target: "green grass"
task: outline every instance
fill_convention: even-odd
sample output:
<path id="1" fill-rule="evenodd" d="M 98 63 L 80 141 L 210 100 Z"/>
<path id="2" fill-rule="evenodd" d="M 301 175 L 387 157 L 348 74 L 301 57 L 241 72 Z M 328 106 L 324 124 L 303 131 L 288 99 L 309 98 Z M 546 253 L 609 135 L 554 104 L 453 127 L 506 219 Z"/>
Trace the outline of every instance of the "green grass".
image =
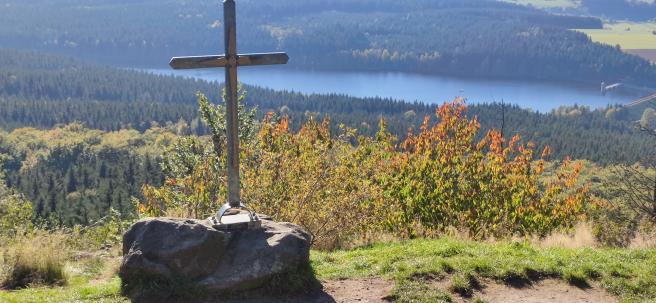
<path id="1" fill-rule="evenodd" d="M 74 303 L 82 302 L 121 303 L 130 301 L 120 295 L 120 281 L 117 276 L 109 281 L 96 282 L 85 279 L 81 277 L 76 277 L 65 287 L 43 287 L 31 288 L 15 291 L 0 291 L 0 302 L 7 303 L 36 303 L 49 302 Z"/>
<path id="2" fill-rule="evenodd" d="M 527 284 L 532 281 L 544 278 L 553 278 L 562 279 L 580 287 L 595 282 L 613 294 L 629 302 L 651 300 L 656 300 L 656 250 L 602 249 L 565 249 L 559 248 L 539 249 L 520 243 L 492 244 L 441 239 L 441 240 L 421 240 L 392 244 L 381 244 L 366 248 L 330 253 L 315 252 L 313 256 L 313 265 L 320 279 L 334 279 L 377 276 L 395 280 L 400 287 L 394 294 L 398 297 L 403 297 L 399 290 L 425 287 L 417 277 L 438 277 L 448 275 L 453 275 L 451 288 L 455 292 L 470 293 L 477 279 L 490 279 L 518 285 Z M 420 300 L 417 302 L 429 302 L 432 300 Z"/>
<path id="3" fill-rule="evenodd" d="M 415 281 L 403 280 L 398 283 L 390 297 L 392 299 L 396 302 L 414 302 L 448 303 L 453 302 L 452 296 L 448 293 L 444 291 L 433 288 L 426 284 L 419 281 Z"/>
<path id="4" fill-rule="evenodd" d="M 545 9 L 554 8 L 563 8 L 563 9 L 580 7 L 580 0 L 503 0 L 503 1 L 517 4 L 522 5 L 528 5 L 533 6 L 537 8 L 547 8 Z"/>
<path id="5" fill-rule="evenodd" d="M 544 278 L 561 279 L 574 285 L 583 286 L 587 284 L 599 285 L 626 302 L 656 301 L 656 250 L 638 249 L 568 249 L 560 248 L 540 249 L 519 242 L 494 244 L 447 239 L 434 240 L 417 240 L 387 244 L 380 244 L 344 251 L 312 253 L 312 266 L 318 278 L 322 280 L 365 277 L 379 277 L 395 281 L 396 286 L 391 296 L 398 302 L 450 302 L 454 294 L 431 287 L 430 280 L 450 277 L 447 289 L 455 293 L 470 294 L 480 281 L 491 280 L 520 285 Z M 0 302 L 129 302 L 120 295 L 120 281 L 117 277 L 106 280 L 93 280 L 92 275 L 83 273 L 89 270 L 96 272 L 101 271 L 93 264 L 79 264 L 77 268 L 86 268 L 82 271 L 69 271 L 70 278 L 67 287 L 44 287 L 13 291 L 0 291 Z"/>
<path id="6" fill-rule="evenodd" d="M 68 263 L 65 267 L 65 271 L 68 278 L 68 283 L 64 286 L 49 287 L 45 286 L 31 287 L 23 289 L 11 291 L 6 291 L 0 290 L 0 302 L 5 303 L 25 303 L 60 302 L 66 303 L 70 302 L 81 303 L 85 302 L 120 303 L 130 302 L 120 295 L 120 279 L 116 277 L 103 278 L 101 274 L 113 264 L 106 259 L 97 257 L 93 257 L 74 262 Z"/>
<path id="7" fill-rule="evenodd" d="M 621 22 L 617 23 L 605 24 L 604 29 L 584 30 L 578 30 L 590 36 L 593 41 L 613 45 L 620 45 L 624 49 L 656 49 L 656 35 L 652 32 L 656 31 L 656 22 L 650 22 L 638 23 L 632 22 Z"/>

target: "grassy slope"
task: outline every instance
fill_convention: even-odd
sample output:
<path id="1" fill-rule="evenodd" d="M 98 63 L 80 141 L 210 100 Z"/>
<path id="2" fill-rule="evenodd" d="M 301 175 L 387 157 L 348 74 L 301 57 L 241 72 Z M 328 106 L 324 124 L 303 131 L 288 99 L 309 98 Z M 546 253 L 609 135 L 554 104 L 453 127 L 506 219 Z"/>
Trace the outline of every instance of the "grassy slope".
<path id="1" fill-rule="evenodd" d="M 624 49 L 656 49 L 656 37 L 653 33 L 656 29 L 656 23 L 654 22 L 637 23 L 633 22 L 617 22 L 619 23 L 605 24 L 604 29 L 594 30 L 579 30 L 589 35 L 593 41 L 614 45 L 619 45 Z"/>
<path id="2" fill-rule="evenodd" d="M 431 290 L 421 277 L 437 277 L 450 274 L 476 280 L 489 279 L 510 282 L 523 282 L 546 277 L 563 279 L 575 284 L 597 283 L 626 302 L 640 302 L 656 300 L 656 250 L 616 249 L 566 249 L 562 248 L 540 249 L 519 243 L 490 244 L 448 239 L 435 240 L 418 240 L 389 244 L 380 244 L 347 251 L 327 252 L 313 252 L 312 263 L 319 279 L 329 279 L 367 277 L 380 277 L 397 281 L 395 294 L 401 301 L 434 302 L 448 298 L 449 294 L 435 290 Z M 73 274 L 69 286 L 62 288 L 37 288 L 12 292 L 0 292 L 0 302 L 127 302 L 119 294 L 119 278 L 101 281 L 79 273 Z"/>

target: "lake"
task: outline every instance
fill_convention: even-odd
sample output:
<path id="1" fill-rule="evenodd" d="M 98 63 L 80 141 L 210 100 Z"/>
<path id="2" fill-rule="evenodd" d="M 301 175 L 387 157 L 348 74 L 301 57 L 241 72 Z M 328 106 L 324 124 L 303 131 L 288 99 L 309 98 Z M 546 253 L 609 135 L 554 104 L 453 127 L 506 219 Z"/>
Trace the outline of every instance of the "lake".
<path id="1" fill-rule="evenodd" d="M 280 90 L 294 91 L 309 94 L 315 93 L 320 94 L 336 93 L 359 97 L 377 97 L 390 98 L 407 101 L 418 101 L 428 103 L 440 103 L 451 100 L 459 96 L 466 97 L 469 103 L 482 103 L 502 100 L 506 102 L 543 112 L 565 105 L 585 105 L 593 108 L 604 107 L 609 104 L 620 104 L 629 102 L 632 98 L 618 95 L 601 96 L 598 86 L 580 87 L 555 84 L 523 81 L 470 79 L 403 73 L 336 72 L 299 70 L 280 67 L 264 67 L 250 68 L 246 67 L 239 70 L 239 78 L 243 83 Z M 225 73 L 220 69 L 190 70 L 150 69 L 146 71 L 158 74 L 174 75 L 223 82 Z"/>

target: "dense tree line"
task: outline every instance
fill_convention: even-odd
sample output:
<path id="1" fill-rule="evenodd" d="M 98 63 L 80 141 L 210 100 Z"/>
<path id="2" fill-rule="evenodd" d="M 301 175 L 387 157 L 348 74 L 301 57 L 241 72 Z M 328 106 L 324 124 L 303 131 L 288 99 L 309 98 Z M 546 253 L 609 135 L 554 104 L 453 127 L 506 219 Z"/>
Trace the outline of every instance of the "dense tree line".
<path id="1" fill-rule="evenodd" d="M 80 122 L 86 127 L 94 129 L 109 130 L 113 131 L 128 128 L 132 128 L 143 132 L 154 125 L 166 125 L 183 120 L 194 126 L 190 132 L 200 134 L 206 133 L 204 127 L 197 123 L 197 107 L 189 104 L 144 102 L 117 102 L 72 100 L 54 101 L 50 99 L 43 99 L 39 100 L 12 96 L 13 97 L 0 97 L 0 128 L 10 130 L 28 126 L 43 129 L 51 128 L 58 125 Z"/>
<path id="2" fill-rule="evenodd" d="M 364 70 L 388 70 L 451 75 L 540 79 L 597 82 L 601 80 L 632 82 L 650 86 L 656 79 L 656 68 L 640 58 L 622 53 L 619 49 L 594 43 L 583 34 L 567 30 L 571 28 L 602 28 L 601 20 L 595 18 L 553 15 L 532 8 L 487 0 L 395 1 L 391 0 L 279 1 L 247 0 L 238 2 L 240 51 L 287 50 L 292 58 L 291 65 L 301 68 Z M 0 40 L 4 46 L 44 49 L 126 66 L 163 66 L 171 56 L 190 54 L 215 53 L 222 49 L 222 23 L 220 10 L 217 2 L 192 2 L 179 0 L 149 1 L 70 0 L 63 3 L 45 0 L 29 1 L 10 0 L 0 11 Z"/>
<path id="3" fill-rule="evenodd" d="M 218 95 L 219 90 L 216 83 L 156 75 L 146 75 L 142 72 L 131 70 L 120 69 L 84 62 L 67 57 L 55 56 L 37 52 L 6 49 L 0 49 L 0 94 L 5 95 L 34 99 L 69 100 L 128 101 L 171 103 L 195 103 L 194 92 L 199 91 L 215 92 L 213 96 Z"/>

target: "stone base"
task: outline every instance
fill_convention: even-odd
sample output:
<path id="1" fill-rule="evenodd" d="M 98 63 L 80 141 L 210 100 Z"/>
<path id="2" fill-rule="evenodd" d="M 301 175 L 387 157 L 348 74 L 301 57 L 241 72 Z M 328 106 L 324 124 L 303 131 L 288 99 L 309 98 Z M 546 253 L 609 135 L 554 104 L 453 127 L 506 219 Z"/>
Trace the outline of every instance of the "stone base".
<path id="1" fill-rule="evenodd" d="M 261 290 L 274 292 L 280 287 L 297 285 L 311 274 L 309 264 L 310 234 L 294 224 L 274 222 L 263 217 L 261 230 L 222 231 L 213 228 L 208 220 L 197 220 L 165 218 L 149 219 L 141 221 L 133 225 L 123 238 L 123 259 L 119 274 L 122 280 L 124 293 L 134 299 L 145 296 L 147 291 L 157 293 L 158 297 L 175 296 L 185 296 L 233 294 Z"/>

